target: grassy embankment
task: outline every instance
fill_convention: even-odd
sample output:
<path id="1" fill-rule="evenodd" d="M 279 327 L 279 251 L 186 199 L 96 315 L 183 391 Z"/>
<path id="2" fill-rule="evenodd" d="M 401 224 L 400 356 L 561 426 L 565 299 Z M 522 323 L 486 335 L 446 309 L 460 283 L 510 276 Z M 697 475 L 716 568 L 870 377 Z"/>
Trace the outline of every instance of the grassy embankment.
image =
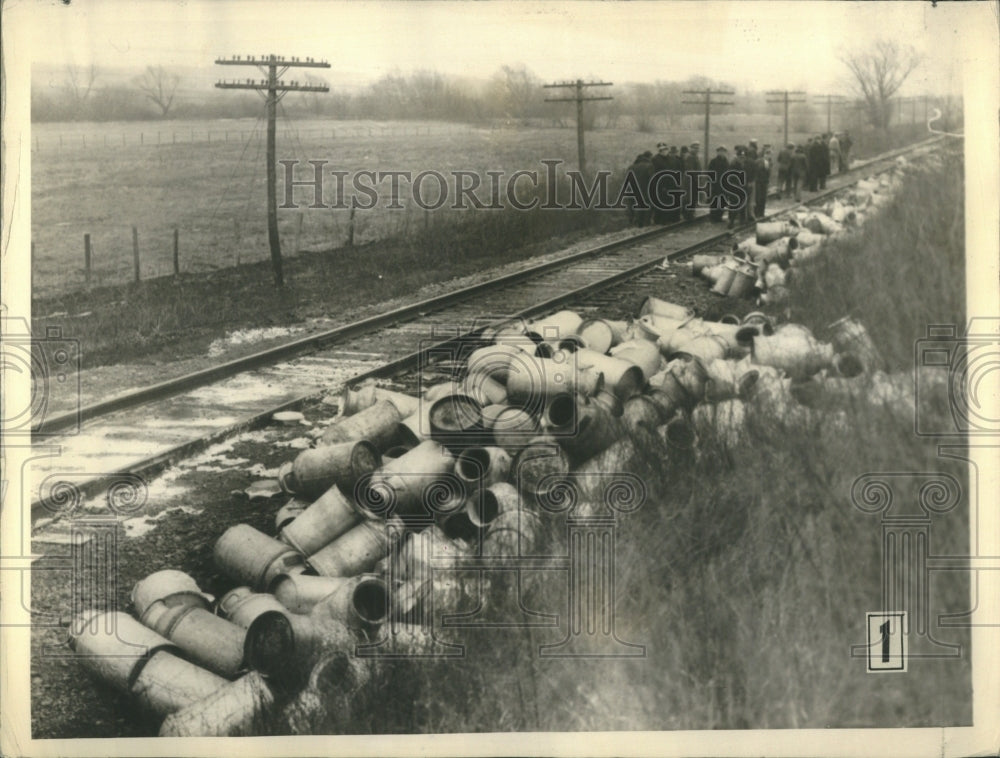
<path id="1" fill-rule="evenodd" d="M 881 609 L 881 526 L 878 515 L 865 514 L 851 503 L 851 484 L 865 472 L 943 472 L 965 481 L 964 467 L 937 457 L 934 443 L 914 436 L 912 416 L 864 399 L 793 422 L 750 405 L 739 439 L 703 434 L 694 457 L 673 456 L 647 439 L 644 460 L 634 463 L 650 494 L 646 506 L 622 521 L 618 537 L 616 628 L 621 639 L 646 645 L 646 657 L 630 660 L 540 659 L 534 645 L 561 637 L 547 629 L 486 630 L 465 636 L 468 656 L 458 661 L 398 661 L 386 666 L 378 687 L 349 714 L 333 713 L 316 729 L 384 732 L 848 727 L 960 725 L 972 719 L 968 630 L 937 629 L 937 614 L 968 609 L 968 581 L 959 571 L 931 579 L 929 627 L 937 639 L 964 645 L 961 659 L 912 661 L 905 677 L 868 674 L 863 659 L 850 657 L 851 646 L 865 643 L 865 612 Z M 817 330 L 848 312 L 867 325 L 891 372 L 912 372 L 914 343 L 931 323 L 962 323 L 964 314 L 963 180 L 960 154 L 954 152 L 940 169 L 909 173 L 895 199 L 857 234 L 827 247 L 822 256 L 800 269 L 790 305 L 792 318 Z M 933 521 L 932 553 L 961 554 L 967 550 L 967 502 Z M 547 585 L 533 607 L 550 611 L 565 607 L 565 587 Z M 927 641 L 913 634 L 910 652 L 920 652 Z M 896 497 L 916 499 L 902 484 Z"/>

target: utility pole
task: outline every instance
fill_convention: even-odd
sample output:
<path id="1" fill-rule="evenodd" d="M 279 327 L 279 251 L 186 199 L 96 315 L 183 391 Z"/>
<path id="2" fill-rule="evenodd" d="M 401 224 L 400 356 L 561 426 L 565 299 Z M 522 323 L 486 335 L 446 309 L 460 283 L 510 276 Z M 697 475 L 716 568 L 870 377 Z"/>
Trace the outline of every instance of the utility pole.
<path id="1" fill-rule="evenodd" d="M 832 109 L 834 102 L 842 101 L 842 96 L 832 94 L 816 95 L 816 99 L 821 101 L 825 100 L 827 111 L 827 124 L 826 133 L 832 133 Z"/>
<path id="2" fill-rule="evenodd" d="M 577 137 L 578 151 L 578 164 L 581 175 L 586 173 L 584 138 L 583 103 L 589 101 L 612 100 L 612 96 L 593 96 L 585 97 L 583 93 L 584 88 L 591 87 L 613 86 L 611 82 L 586 82 L 578 79 L 574 82 L 567 82 L 547 84 L 543 88 L 572 88 L 576 91 L 572 97 L 558 98 L 545 98 L 545 102 L 576 102 Z"/>
<path id="3" fill-rule="evenodd" d="M 782 147 L 787 146 L 789 139 L 789 103 L 806 103 L 806 98 L 796 99 L 791 99 L 790 95 L 805 95 L 804 91 L 773 90 L 765 93 L 771 95 L 780 95 L 781 99 L 770 99 L 766 101 L 769 103 L 783 103 L 784 107 L 784 140 Z"/>
<path id="4" fill-rule="evenodd" d="M 296 80 L 288 84 L 280 79 L 291 67 L 330 68 L 330 63 L 309 58 L 302 60 L 296 57 L 288 58 L 269 54 L 261 57 L 250 56 L 243 60 L 240 56 L 233 56 L 229 59 L 216 59 L 216 65 L 245 66 L 257 66 L 267 77 L 263 80 L 218 81 L 214 87 L 222 89 L 243 89 L 254 90 L 265 96 L 267 113 L 267 140 L 266 151 L 268 236 L 276 287 L 284 284 L 277 220 L 276 189 L 276 105 L 288 91 L 328 92 L 329 88 L 324 85 L 313 85 L 299 84 Z"/>
<path id="5" fill-rule="evenodd" d="M 734 101 L 720 101 L 712 100 L 712 95 L 725 95 L 730 96 L 735 95 L 734 91 L 714 89 L 710 87 L 703 90 L 684 90 L 682 94 L 691 94 L 704 96 L 704 100 L 692 101 L 681 101 L 685 104 L 704 105 L 705 109 L 704 132 L 704 157 L 703 166 L 707 166 L 709 158 L 710 116 L 711 107 L 714 105 L 718 106 L 733 105 Z"/>

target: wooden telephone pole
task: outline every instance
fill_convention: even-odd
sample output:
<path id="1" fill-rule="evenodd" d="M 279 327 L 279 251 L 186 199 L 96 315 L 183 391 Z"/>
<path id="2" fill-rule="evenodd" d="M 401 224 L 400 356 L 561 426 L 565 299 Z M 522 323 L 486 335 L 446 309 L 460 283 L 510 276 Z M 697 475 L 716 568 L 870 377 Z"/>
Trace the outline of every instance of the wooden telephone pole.
<path id="1" fill-rule="evenodd" d="M 563 98 L 545 98 L 545 102 L 576 102 L 577 141 L 578 145 L 578 164 L 581 175 L 586 173 L 584 138 L 583 103 L 589 101 L 612 100 L 612 96 L 600 96 L 584 97 L 583 88 L 594 87 L 612 86 L 612 82 L 584 82 L 579 79 L 574 82 L 557 83 L 542 85 L 546 88 L 575 88 L 575 96 Z"/>
<path id="2" fill-rule="evenodd" d="M 769 95 L 780 95 L 780 99 L 770 99 L 766 101 L 769 103 L 783 103 L 784 107 L 784 140 L 781 147 L 787 146 L 789 139 L 789 103 L 802 103 L 806 102 L 805 98 L 795 99 L 790 98 L 791 95 L 804 95 L 804 91 L 773 90 L 765 93 Z"/>
<path id="3" fill-rule="evenodd" d="M 285 83 L 279 79 L 292 67 L 331 68 L 327 61 L 316 61 L 312 59 L 286 58 L 271 54 L 266 56 L 242 58 L 234 55 L 229 59 L 216 59 L 216 65 L 245 66 L 257 66 L 267 77 L 263 80 L 240 80 L 216 82 L 215 87 L 222 89 L 245 89 L 254 90 L 265 96 L 267 111 L 267 141 L 266 150 L 268 234 L 270 250 L 276 285 L 280 287 L 284 284 L 277 220 L 276 189 L 276 105 L 288 91 L 328 92 L 329 88 L 324 85 L 305 85 L 297 82 Z"/>
<path id="4" fill-rule="evenodd" d="M 725 95 L 730 96 L 735 95 L 735 91 L 721 90 L 713 89 L 710 87 L 704 90 L 684 90 L 682 94 L 691 94 L 704 96 L 704 100 L 692 101 L 681 101 L 685 104 L 704 105 L 705 109 L 704 132 L 704 159 L 703 166 L 707 166 L 709 158 L 710 118 L 711 107 L 716 106 L 733 105 L 734 101 L 718 101 L 712 100 L 712 95 Z"/>
<path id="5" fill-rule="evenodd" d="M 825 100 L 827 111 L 827 122 L 826 133 L 832 133 L 832 108 L 834 103 L 842 100 L 842 95 L 826 94 L 814 96 L 817 100 L 821 101 Z"/>

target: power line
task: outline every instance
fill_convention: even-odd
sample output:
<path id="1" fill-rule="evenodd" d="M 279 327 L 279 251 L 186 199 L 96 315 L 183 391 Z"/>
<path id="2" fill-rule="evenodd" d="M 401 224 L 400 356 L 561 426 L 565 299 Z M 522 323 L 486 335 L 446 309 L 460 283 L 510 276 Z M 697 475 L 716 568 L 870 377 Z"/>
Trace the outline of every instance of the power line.
<path id="1" fill-rule="evenodd" d="M 714 89 L 710 87 L 703 90 L 684 90 L 682 94 L 691 94 L 704 96 L 704 100 L 692 101 L 681 101 L 685 104 L 704 105 L 705 109 L 704 132 L 704 165 L 708 164 L 710 129 L 710 112 L 712 106 L 723 106 L 734 105 L 734 101 L 718 101 L 712 100 L 712 95 L 722 95 L 731 96 L 736 95 L 734 91 Z"/>
<path id="2" fill-rule="evenodd" d="M 235 55 L 228 59 L 216 58 L 216 65 L 237 66 L 257 66 L 267 78 L 259 81 L 251 79 L 216 82 L 216 88 L 254 90 L 265 96 L 267 113 L 267 153 L 266 158 L 269 244 L 276 286 L 283 286 L 283 271 L 277 220 L 276 191 L 276 112 L 278 102 L 289 92 L 299 91 L 308 92 L 329 92 L 327 85 L 301 84 L 297 81 L 286 83 L 280 79 L 292 67 L 313 68 L 330 68 L 328 61 L 317 61 L 312 58 L 301 59 L 297 57 L 287 58 L 271 54 L 261 56 L 248 56 L 245 60 Z"/>
<path id="3" fill-rule="evenodd" d="M 766 101 L 769 103 L 783 103 L 784 109 L 784 137 L 783 146 L 788 145 L 789 135 L 789 104 L 806 103 L 806 98 L 794 99 L 789 96 L 794 95 L 804 95 L 805 91 L 772 90 L 765 93 L 769 95 L 781 95 L 781 99 L 770 99 Z"/>
<path id="4" fill-rule="evenodd" d="M 832 133 L 832 107 L 835 102 L 839 103 L 844 98 L 840 95 L 832 94 L 826 94 L 822 95 L 815 95 L 814 98 L 819 101 L 825 100 L 827 109 L 827 124 L 826 133 Z"/>
<path id="5" fill-rule="evenodd" d="M 613 100 L 613 96 L 584 96 L 583 92 L 584 88 L 613 86 L 612 82 L 594 81 L 588 82 L 578 79 L 574 82 L 561 82 L 543 85 L 543 88 L 575 88 L 575 95 L 571 97 L 559 98 L 545 98 L 545 102 L 576 102 L 576 110 L 578 158 L 578 166 L 581 174 L 586 174 L 584 136 L 583 103 L 592 101 Z"/>

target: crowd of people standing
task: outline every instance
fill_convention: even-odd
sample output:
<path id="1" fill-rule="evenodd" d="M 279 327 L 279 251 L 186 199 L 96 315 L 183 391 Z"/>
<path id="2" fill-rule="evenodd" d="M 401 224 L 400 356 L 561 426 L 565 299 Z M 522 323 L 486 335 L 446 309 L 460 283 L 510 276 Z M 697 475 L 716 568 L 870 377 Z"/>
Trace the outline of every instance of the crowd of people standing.
<path id="1" fill-rule="evenodd" d="M 825 189 L 828 175 L 848 170 L 852 141 L 847 131 L 841 134 L 822 134 L 808 139 L 805 144 L 788 143 L 773 159 L 771 144 L 759 148 L 757 139 L 750 139 L 747 145 L 736 145 L 731 159 L 727 147 L 719 146 L 707 166 L 710 175 L 709 218 L 719 223 L 728 212 L 729 227 L 764 217 L 768 192 L 775 165 L 778 197 L 788 196 L 800 201 L 802 188 L 813 193 Z M 647 151 L 639 155 L 627 170 L 641 196 L 627 203 L 627 211 L 632 225 L 663 224 L 693 217 L 699 200 L 696 182 L 689 179 L 689 172 L 701 171 L 700 143 L 680 147 L 659 142 L 656 152 Z M 733 197 L 743 197 L 745 201 L 735 202 Z"/>

